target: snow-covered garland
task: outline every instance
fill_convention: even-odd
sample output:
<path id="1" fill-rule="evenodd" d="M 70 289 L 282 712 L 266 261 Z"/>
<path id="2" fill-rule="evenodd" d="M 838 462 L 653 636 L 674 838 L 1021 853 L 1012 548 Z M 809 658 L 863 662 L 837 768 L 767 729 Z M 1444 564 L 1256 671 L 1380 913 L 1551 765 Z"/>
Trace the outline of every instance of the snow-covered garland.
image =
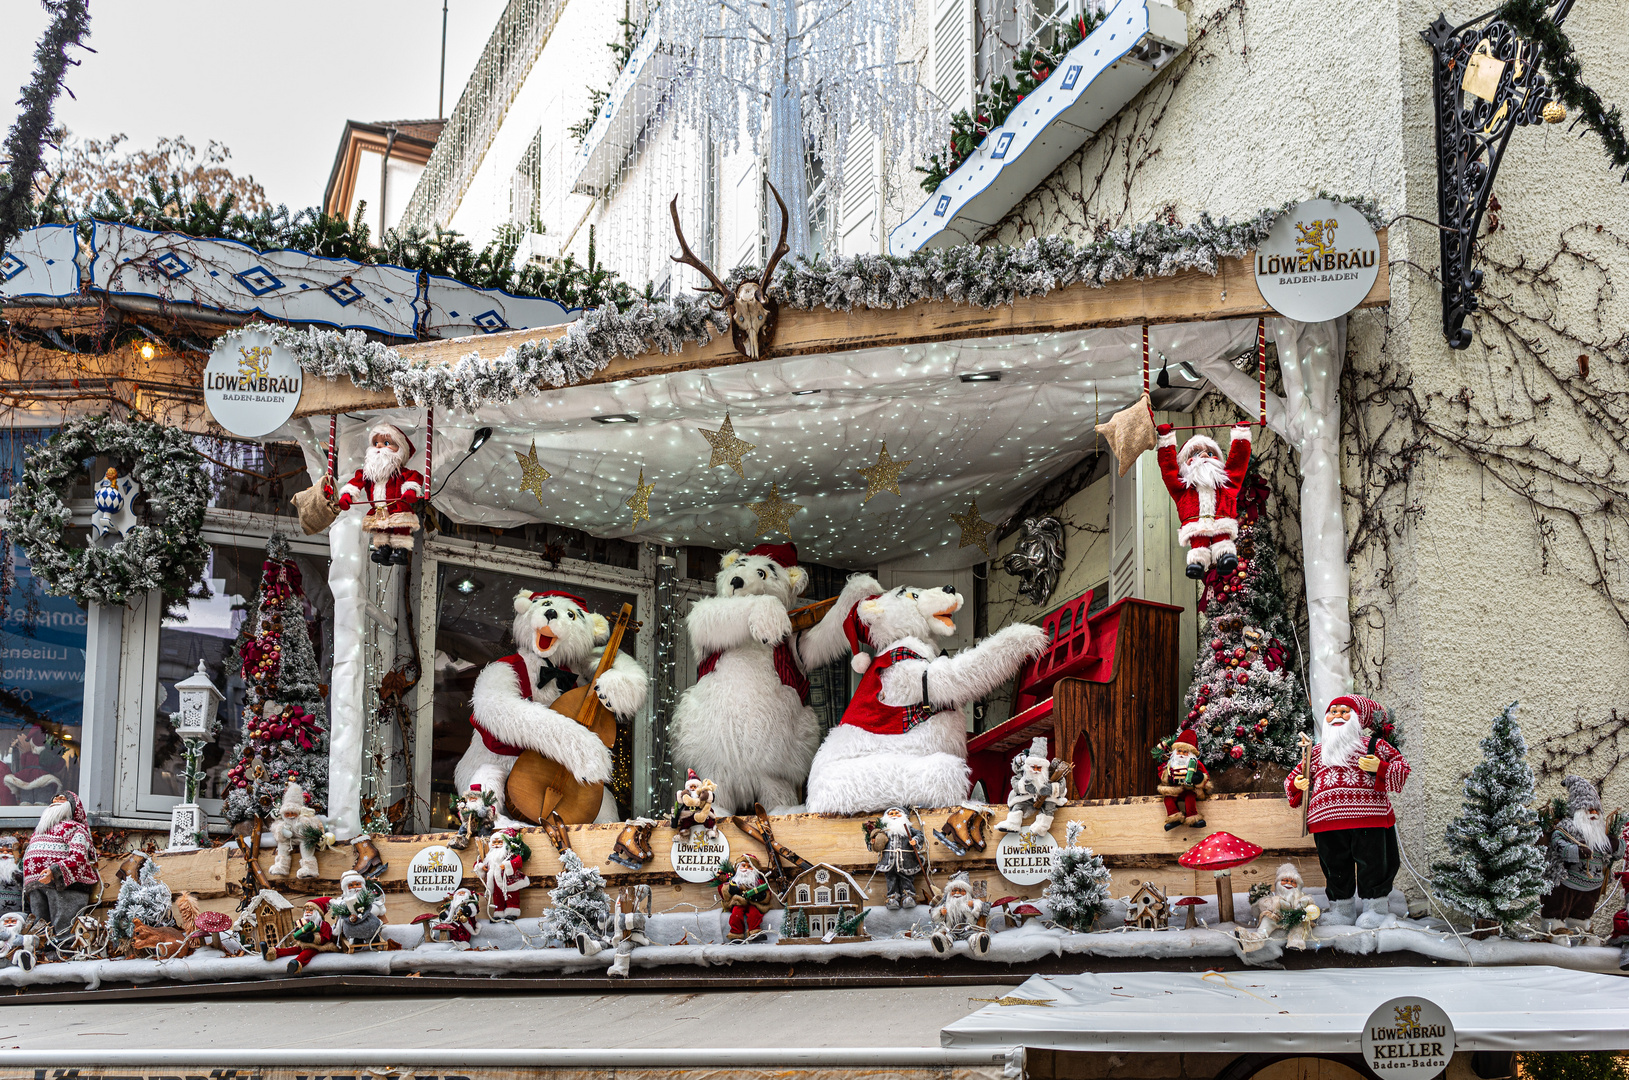
<path id="1" fill-rule="evenodd" d="M 71 421 L 56 435 L 30 453 L 6 515 L 14 539 L 27 551 L 33 573 L 51 593 L 70 597 L 82 606 L 94 602 L 116 606 L 157 587 L 167 603 L 182 600 L 204 571 L 210 548 L 201 536 L 211 484 L 202 459 L 186 432 L 142 420 L 114 421 L 103 415 Z M 85 461 L 100 455 L 131 471 L 153 520 L 131 527 L 122 540 L 106 548 L 65 544 L 64 537 L 73 516 L 63 497 L 86 474 Z"/>
<path id="2" fill-rule="evenodd" d="M 1214 274 L 1223 258 L 1245 256 L 1262 242 L 1289 202 L 1236 223 L 1204 213 L 1190 226 L 1150 222 L 1118 229 L 1085 245 L 1054 237 L 1032 239 L 1018 247 L 966 245 L 899 256 L 865 255 L 786 266 L 769 291 L 790 309 L 895 309 L 923 300 L 961 301 L 988 309 L 1076 284 L 1100 287 L 1119 280 L 1169 276 L 1192 269 Z M 432 405 L 467 410 L 585 381 L 603 369 L 615 356 L 678 352 L 686 343 L 704 344 L 727 329 L 726 317 L 687 295 L 657 303 L 639 302 L 623 310 L 611 305 L 588 312 L 559 339 L 513 346 L 500 357 L 485 359 L 473 352 L 452 365 L 410 361 L 391 348 L 368 340 L 361 332 L 273 327 L 274 340 L 293 354 L 306 372 L 329 379 L 348 377 L 363 389 L 392 389 L 404 405 Z M 1317 196 L 1353 204 L 1378 229 L 1386 224 L 1375 201 L 1367 198 L 1345 198 L 1321 192 Z M 254 324 L 228 333 L 227 338 L 266 326 Z"/>

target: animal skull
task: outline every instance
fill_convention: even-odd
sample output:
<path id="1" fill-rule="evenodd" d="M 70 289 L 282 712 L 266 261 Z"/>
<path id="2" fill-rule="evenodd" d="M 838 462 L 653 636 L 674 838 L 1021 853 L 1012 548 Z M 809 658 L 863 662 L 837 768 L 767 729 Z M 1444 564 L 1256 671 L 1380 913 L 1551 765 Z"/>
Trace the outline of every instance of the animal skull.
<path id="1" fill-rule="evenodd" d="M 735 323 L 745 332 L 747 355 L 754 359 L 759 358 L 759 336 L 768 318 L 769 311 L 763 299 L 759 285 L 756 281 L 745 281 L 738 286 L 732 307 Z"/>

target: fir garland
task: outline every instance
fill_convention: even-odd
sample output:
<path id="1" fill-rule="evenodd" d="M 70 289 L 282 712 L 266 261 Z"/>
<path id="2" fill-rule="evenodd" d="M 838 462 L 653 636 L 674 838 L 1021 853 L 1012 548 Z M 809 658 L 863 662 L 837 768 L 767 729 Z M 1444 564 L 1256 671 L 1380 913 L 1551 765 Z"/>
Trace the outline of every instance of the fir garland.
<path id="1" fill-rule="evenodd" d="M 786 308 L 802 310 L 892 309 L 927 300 L 962 302 L 989 309 L 1076 284 L 1100 287 L 1122 279 L 1170 276 L 1190 269 L 1215 274 L 1222 259 L 1247 255 L 1262 242 L 1281 213 L 1301 200 L 1292 200 L 1235 223 L 1203 213 L 1191 226 L 1152 222 L 1117 229 L 1096 240 L 1079 244 L 1057 237 L 1035 238 L 1017 247 L 968 245 L 915 252 L 907 256 L 865 255 L 786 265 L 769 290 Z M 468 411 L 584 381 L 601 371 L 616 355 L 632 357 L 653 350 L 670 355 L 690 343 L 703 344 L 728 330 L 727 318 L 696 297 L 683 295 L 668 301 L 637 300 L 625 306 L 610 304 L 586 313 L 558 339 L 512 346 L 500 357 L 487 359 L 474 352 L 451 365 L 414 361 L 358 332 L 251 325 L 224 334 L 224 342 L 251 331 L 268 332 L 307 372 L 330 380 L 348 377 L 361 389 L 392 389 L 404 406 L 430 405 Z M 1386 224 L 1375 201 L 1367 198 L 1343 198 L 1320 191 L 1316 197 L 1348 202 L 1378 230 Z M 744 267 L 731 273 L 732 284 L 750 273 Z"/>
<path id="2" fill-rule="evenodd" d="M 1607 107 L 1597 92 L 1583 81 L 1581 65 L 1566 34 L 1549 14 L 1552 0 L 1506 0 L 1495 16 L 1519 36 L 1535 43 L 1541 51 L 1541 62 L 1557 96 L 1576 116 L 1575 125 L 1580 119 L 1601 138 L 1607 155 L 1614 169 L 1629 169 L 1629 138 L 1622 128 L 1620 110 L 1616 105 Z"/>
<path id="3" fill-rule="evenodd" d="M 167 607 L 185 599 L 206 568 L 210 545 L 201 536 L 211 487 L 203 460 L 186 432 L 142 420 L 114 421 L 103 415 L 73 420 L 47 442 L 30 452 L 21 478 L 14 487 L 8 517 L 15 540 L 27 550 L 34 574 L 52 594 L 68 596 L 83 606 L 93 602 L 119 607 L 151 589 L 161 589 Z M 73 516 L 63 497 L 86 474 L 85 461 L 100 455 L 129 467 L 153 519 L 133 526 L 122 540 L 107 548 L 70 546 L 64 540 Z"/>
<path id="4" fill-rule="evenodd" d="M 67 67 L 78 63 L 67 56 L 71 46 L 81 45 L 89 30 L 88 0 L 42 0 L 42 4 L 54 17 L 35 49 L 36 70 L 32 79 L 22 90 L 19 112 L 0 151 L 0 159 L 8 164 L 8 173 L 0 177 L 0 250 L 33 223 L 33 185 L 42 167 L 42 148 L 49 139 L 55 100 L 63 89 Z"/>

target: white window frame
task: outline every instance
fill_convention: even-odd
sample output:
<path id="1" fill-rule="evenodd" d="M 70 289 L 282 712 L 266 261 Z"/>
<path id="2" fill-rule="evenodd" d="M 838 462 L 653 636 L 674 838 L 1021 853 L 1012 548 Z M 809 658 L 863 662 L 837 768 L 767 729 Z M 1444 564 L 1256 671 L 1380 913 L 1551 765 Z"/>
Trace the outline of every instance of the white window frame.
<path id="1" fill-rule="evenodd" d="M 545 560 L 540 552 L 519 548 L 478 543 L 456 537 L 442 536 L 423 544 L 418 611 L 422 676 L 416 689 L 414 739 L 411 757 L 416 791 L 422 793 L 413 810 L 415 832 L 429 829 L 432 754 L 428 752 L 434 734 L 434 662 L 438 619 L 437 596 L 441 564 L 540 578 L 631 593 L 638 597 L 634 618 L 651 631 L 654 626 L 655 596 L 655 561 L 650 547 L 642 544 L 637 568 L 621 568 L 569 558 L 560 559 L 557 567 Z M 634 762 L 648 761 L 652 742 L 651 716 L 652 702 L 648 702 L 634 720 Z M 635 657 L 648 673 L 654 666 L 654 632 L 637 635 Z M 635 775 L 633 814 L 649 814 L 644 787 Z"/>
<path id="2" fill-rule="evenodd" d="M 152 590 L 144 597 L 136 598 L 125 611 L 118 673 L 116 771 L 113 806 L 116 819 L 145 826 L 168 821 L 171 808 L 181 802 L 181 796 L 155 795 L 148 790 L 152 766 L 152 749 L 159 707 L 157 669 L 163 609 L 158 590 Z M 298 523 L 285 518 L 244 512 L 208 510 L 202 538 L 210 544 L 255 548 L 264 546 L 274 530 L 283 532 L 294 553 L 327 559 L 331 556 L 327 533 L 312 537 L 291 535 Z M 224 805 L 221 799 L 200 798 L 198 803 L 211 823 L 221 825 Z"/>

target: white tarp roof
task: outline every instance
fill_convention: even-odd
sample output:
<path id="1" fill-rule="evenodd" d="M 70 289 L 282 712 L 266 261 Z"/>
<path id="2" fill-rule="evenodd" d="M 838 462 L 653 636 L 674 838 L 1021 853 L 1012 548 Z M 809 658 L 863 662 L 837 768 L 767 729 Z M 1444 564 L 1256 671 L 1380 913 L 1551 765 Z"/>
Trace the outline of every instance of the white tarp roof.
<path id="1" fill-rule="evenodd" d="M 1551 967 L 1458 967 L 1450 968 L 1387 968 L 1191 973 L 1122 973 L 1034 976 L 1007 998 L 1048 999 L 1051 1005 L 990 1005 L 942 1029 L 944 1047 L 1010 1046 L 1114 1052 L 1358 1053 L 1363 1024 L 1376 1007 L 1395 997 L 1417 994 L 1444 1008 L 1454 1025 L 1457 1050 L 1544 1050 L 1589 1051 L 1629 1049 L 1629 979 Z"/>

